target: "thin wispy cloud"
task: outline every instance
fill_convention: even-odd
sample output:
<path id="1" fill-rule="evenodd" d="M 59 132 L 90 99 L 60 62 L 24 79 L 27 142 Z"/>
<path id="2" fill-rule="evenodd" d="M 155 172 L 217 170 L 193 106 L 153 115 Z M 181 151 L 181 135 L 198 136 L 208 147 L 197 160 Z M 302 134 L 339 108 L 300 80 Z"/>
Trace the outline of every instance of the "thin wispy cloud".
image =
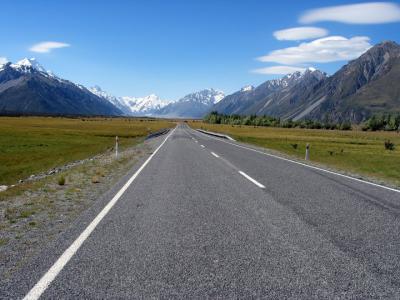
<path id="1" fill-rule="evenodd" d="M 6 57 L 0 57 L 0 65 L 5 64 L 9 61 L 8 60 Z"/>
<path id="2" fill-rule="evenodd" d="M 278 40 L 294 40 L 296 41 L 301 40 L 318 38 L 326 36 L 329 32 L 326 29 L 317 27 L 297 27 L 293 28 L 290 28 L 276 31 L 273 33 L 274 37 Z"/>
<path id="3" fill-rule="evenodd" d="M 324 21 L 329 21 L 353 24 L 375 24 L 395 22 L 400 22 L 400 5 L 389 2 L 371 2 L 369 3 L 364 3 L 327 7 L 315 9 L 306 12 L 299 17 L 299 22 L 303 24 L 307 24 Z"/>
<path id="4" fill-rule="evenodd" d="M 277 75 L 284 75 L 298 71 L 302 72 L 305 71 L 306 68 L 290 66 L 271 66 L 273 67 L 268 67 L 252 70 L 252 73 L 260 74 Z"/>
<path id="5" fill-rule="evenodd" d="M 259 61 L 266 62 L 270 62 L 288 65 L 293 65 L 307 63 L 325 63 L 337 61 L 347 61 L 356 58 L 369 49 L 371 46 L 369 37 L 363 36 L 357 36 L 349 39 L 341 36 L 331 36 L 303 43 L 297 46 L 281 49 L 273 51 L 266 55 L 258 58 Z"/>
<path id="6" fill-rule="evenodd" d="M 66 43 L 50 41 L 45 41 L 47 42 L 43 42 L 33 45 L 29 50 L 33 52 L 40 53 L 48 53 L 55 49 L 70 47 L 70 44 Z"/>

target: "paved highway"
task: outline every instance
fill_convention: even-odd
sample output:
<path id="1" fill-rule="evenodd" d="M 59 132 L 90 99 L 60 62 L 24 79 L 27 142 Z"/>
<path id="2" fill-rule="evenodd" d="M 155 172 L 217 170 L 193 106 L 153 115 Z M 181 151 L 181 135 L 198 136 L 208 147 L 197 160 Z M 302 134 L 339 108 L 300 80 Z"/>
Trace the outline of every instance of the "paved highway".
<path id="1" fill-rule="evenodd" d="M 102 199 L 59 239 L 47 248 L 22 272 L 3 289 L 3 297 L 52 298 L 242 298 L 344 299 L 400 298 L 400 193 L 266 155 L 254 148 L 194 131 L 182 124 L 167 136 L 152 139 L 157 149 L 141 167 L 136 169 Z"/>

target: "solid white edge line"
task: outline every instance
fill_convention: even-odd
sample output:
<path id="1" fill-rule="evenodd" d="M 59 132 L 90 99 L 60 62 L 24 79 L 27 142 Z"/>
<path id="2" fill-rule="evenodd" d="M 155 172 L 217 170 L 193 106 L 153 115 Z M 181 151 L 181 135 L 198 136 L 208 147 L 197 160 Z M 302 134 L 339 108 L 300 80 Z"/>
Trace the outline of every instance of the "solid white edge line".
<path id="1" fill-rule="evenodd" d="M 232 141 L 236 141 L 233 138 L 228 135 L 222 134 L 217 133 L 213 132 L 200 129 L 196 130 L 198 131 L 205 134 L 217 136 L 221 138 L 226 138 Z"/>
<path id="2" fill-rule="evenodd" d="M 217 153 L 211 152 L 211 154 L 217 158 L 219 158 L 219 155 L 215 154 Z"/>
<path id="3" fill-rule="evenodd" d="M 241 171 L 238 171 L 240 174 L 253 183 L 259 187 L 264 189 L 266 187 L 260 183 L 245 173 Z"/>
<path id="4" fill-rule="evenodd" d="M 64 252 L 28 293 L 23 299 L 39 299 L 39 298 L 61 271 L 78 250 L 100 222 L 107 214 L 120 198 L 136 178 L 173 133 L 176 128 L 171 132 L 135 173 L 115 195 L 95 218 L 69 247 Z"/>
<path id="5" fill-rule="evenodd" d="M 214 139 L 218 141 L 222 142 L 241 148 L 245 149 L 265 155 L 296 164 L 309 168 L 335 175 L 362 183 L 370 185 L 388 190 L 395 192 L 400 193 L 400 190 L 371 182 L 353 177 L 335 172 L 303 163 L 271 154 L 254 149 L 240 145 L 232 143 L 207 135 L 207 137 Z M 191 129 L 195 132 L 198 132 L 193 129 Z"/>

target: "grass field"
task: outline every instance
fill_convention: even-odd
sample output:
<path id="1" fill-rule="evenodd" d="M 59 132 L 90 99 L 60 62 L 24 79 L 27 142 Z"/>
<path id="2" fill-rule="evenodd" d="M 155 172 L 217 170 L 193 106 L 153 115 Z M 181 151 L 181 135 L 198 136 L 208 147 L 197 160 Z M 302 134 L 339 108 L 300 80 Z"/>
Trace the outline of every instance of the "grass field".
<path id="1" fill-rule="evenodd" d="M 365 132 L 356 130 L 350 131 L 311 130 L 309 129 L 292 129 L 265 127 L 239 126 L 209 124 L 194 121 L 188 124 L 194 128 L 202 128 L 211 131 L 225 133 L 230 135 L 239 141 L 248 143 L 275 150 L 300 158 L 304 158 L 306 144 L 310 143 L 310 157 L 311 161 L 323 164 L 341 170 L 367 176 L 379 180 L 383 180 L 396 186 L 400 186 L 400 134 L 395 132 Z M 384 146 L 385 140 L 390 140 L 397 146 L 394 151 L 386 150 Z"/>
<path id="2" fill-rule="evenodd" d="M 163 120 L 128 118 L 82 118 L 78 119 L 66 118 L 38 117 L 0 117 L 0 184 L 12 184 L 31 175 L 76 160 L 84 159 L 113 148 L 115 144 L 115 136 L 119 135 L 119 143 L 121 148 L 134 145 L 139 142 L 148 134 L 163 128 L 173 127 L 174 123 Z"/>

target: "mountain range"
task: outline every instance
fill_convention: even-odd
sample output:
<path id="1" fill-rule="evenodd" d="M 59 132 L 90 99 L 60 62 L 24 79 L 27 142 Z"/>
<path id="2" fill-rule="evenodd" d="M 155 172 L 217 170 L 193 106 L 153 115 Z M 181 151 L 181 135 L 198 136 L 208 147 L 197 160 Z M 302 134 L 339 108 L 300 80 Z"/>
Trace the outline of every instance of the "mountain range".
<path id="1" fill-rule="evenodd" d="M 211 109 L 225 114 L 256 115 L 266 115 L 295 120 L 304 119 L 321 120 L 333 122 L 351 121 L 358 124 L 374 114 L 400 112 L 400 47 L 396 42 L 386 41 L 371 48 L 359 57 L 345 65 L 330 77 L 323 72 L 310 68 L 303 72 L 297 72 L 285 76 L 281 79 L 270 80 L 255 88 L 249 87 L 227 96 Z"/>
<path id="2" fill-rule="evenodd" d="M 96 86 L 89 89 L 94 94 L 110 102 L 122 111 L 125 116 L 147 116 L 169 118 L 202 118 L 214 105 L 224 98 L 224 93 L 220 91 L 211 88 L 202 90 L 194 93 L 191 93 L 176 101 L 169 101 L 160 99 L 157 95 L 153 94 L 143 97 L 131 97 L 127 96 L 121 97 L 115 97 L 104 91 L 100 87 Z"/>
<path id="3" fill-rule="evenodd" d="M 28 114 L 51 115 L 121 115 L 122 111 L 108 101 L 95 95 L 83 86 L 71 82 L 67 80 L 62 79 L 47 71 L 34 59 L 24 59 L 15 64 L 9 63 L 0 66 L 0 114 Z"/>
<path id="4" fill-rule="evenodd" d="M 189 94 L 185 96 L 179 100 L 171 103 L 167 105 L 155 112 L 157 116 L 165 117 L 180 118 L 202 118 L 210 109 L 224 98 L 224 92 L 213 89 L 206 89 L 193 93 Z"/>
<path id="5" fill-rule="evenodd" d="M 249 85 L 232 94 L 225 96 L 223 92 L 213 89 L 206 89 L 189 94 L 174 102 L 164 100 L 153 94 L 143 97 L 116 97 L 104 91 L 98 86 L 88 89 L 83 86 L 61 78 L 48 71 L 34 59 L 24 59 L 14 64 L 10 63 L 0 65 L 0 114 L 79 115 L 144 116 L 184 118 L 200 118 L 212 111 L 227 114 L 254 115 L 266 115 L 294 120 L 307 119 L 336 122 L 349 121 L 356 123 L 362 122 L 374 114 L 400 112 L 400 45 L 391 41 L 386 41 L 372 47 L 358 58 L 349 62 L 331 76 L 312 68 L 286 75 L 279 79 L 269 80 L 256 87 Z"/>
<path id="6" fill-rule="evenodd" d="M 153 116 L 161 109 L 169 103 L 169 101 L 160 99 L 157 95 L 153 94 L 143 97 L 132 97 L 128 96 L 120 97 L 116 97 L 104 91 L 98 86 L 93 87 L 89 89 L 92 93 L 108 101 L 114 105 L 122 111 L 123 115 L 128 116 Z"/>

